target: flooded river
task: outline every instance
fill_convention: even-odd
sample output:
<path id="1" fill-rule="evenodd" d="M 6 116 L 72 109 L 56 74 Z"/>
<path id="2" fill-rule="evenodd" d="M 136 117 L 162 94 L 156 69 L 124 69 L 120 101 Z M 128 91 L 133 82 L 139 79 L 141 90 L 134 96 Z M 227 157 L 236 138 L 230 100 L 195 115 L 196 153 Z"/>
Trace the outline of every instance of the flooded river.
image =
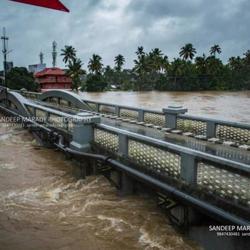
<path id="1" fill-rule="evenodd" d="M 82 250 L 105 249 L 109 250 L 126 249 L 200 249 L 195 243 L 191 242 L 175 231 L 161 210 L 157 209 L 155 202 L 148 197 L 138 195 L 127 197 L 119 197 L 116 191 L 105 178 L 101 176 L 89 177 L 85 180 L 77 180 L 72 173 L 75 166 L 71 161 L 65 159 L 63 154 L 52 149 L 47 149 L 37 146 L 32 135 L 22 129 L 5 128 L 1 123 L 0 132 L 0 250 L 7 250 Z"/>
<path id="2" fill-rule="evenodd" d="M 99 249 L 103 250 L 138 249 L 201 249 L 196 243 L 192 242 L 174 230 L 164 214 L 150 197 L 136 195 L 127 197 L 119 197 L 116 191 L 104 177 L 100 176 L 89 177 L 84 180 L 79 180 L 72 174 L 75 167 L 73 162 L 66 160 L 63 154 L 55 150 L 39 147 L 31 134 L 21 128 L 6 128 L 4 124 L 0 124 L 0 250 L 37 250 L 58 249 L 62 250 Z M 109 92 L 105 93 L 82 93 L 86 99 L 156 109 L 160 109 L 170 104 L 181 104 L 188 108 L 191 114 L 207 116 L 237 121 L 250 122 L 250 92 L 205 92 L 201 93 L 147 92 L 138 93 L 134 92 Z"/>

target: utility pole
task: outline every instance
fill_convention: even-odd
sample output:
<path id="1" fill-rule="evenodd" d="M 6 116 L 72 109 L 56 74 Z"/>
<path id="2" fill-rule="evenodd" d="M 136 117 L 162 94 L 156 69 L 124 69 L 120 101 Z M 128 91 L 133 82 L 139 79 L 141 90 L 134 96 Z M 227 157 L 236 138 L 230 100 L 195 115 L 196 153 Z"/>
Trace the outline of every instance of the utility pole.
<path id="1" fill-rule="evenodd" d="M 7 83 L 6 79 L 7 69 L 7 62 L 8 46 L 8 42 L 9 38 L 6 35 L 6 30 L 7 29 L 3 28 L 3 34 L 1 38 L 1 39 L 3 43 L 3 47 L 2 51 L 4 59 L 3 64 L 4 68 L 3 79 L 4 83 L 3 81 L 5 88 L 6 86 L 6 92 L 7 90 Z"/>

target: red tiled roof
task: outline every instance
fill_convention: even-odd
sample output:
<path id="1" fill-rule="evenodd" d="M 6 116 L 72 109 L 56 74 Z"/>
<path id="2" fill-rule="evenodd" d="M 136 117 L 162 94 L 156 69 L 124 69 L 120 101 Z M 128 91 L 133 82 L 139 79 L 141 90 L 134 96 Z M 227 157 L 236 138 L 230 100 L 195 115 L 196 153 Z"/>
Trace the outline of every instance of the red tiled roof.
<path id="1" fill-rule="evenodd" d="M 65 75 L 65 73 L 62 69 L 58 68 L 45 68 L 45 69 L 39 72 L 35 73 L 35 77 L 40 77 L 49 75 L 47 76 L 56 76 L 54 75 L 58 76 L 61 75 L 59 76 Z"/>

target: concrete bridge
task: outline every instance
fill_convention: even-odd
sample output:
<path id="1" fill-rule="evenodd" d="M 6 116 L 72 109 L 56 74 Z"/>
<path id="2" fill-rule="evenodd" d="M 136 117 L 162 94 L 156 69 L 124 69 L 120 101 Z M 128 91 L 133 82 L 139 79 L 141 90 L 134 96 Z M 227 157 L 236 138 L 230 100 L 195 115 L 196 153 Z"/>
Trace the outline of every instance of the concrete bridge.
<path id="1" fill-rule="evenodd" d="M 78 160 L 83 175 L 102 173 L 117 187 L 122 194 L 130 194 L 142 189 L 155 193 L 160 205 L 166 209 L 171 219 L 180 225 L 186 225 L 199 222 L 205 216 L 223 223 L 231 223 L 241 225 L 250 225 L 250 125 L 187 115 L 187 108 L 169 106 L 160 111 L 156 111 L 87 100 L 72 92 L 51 90 L 42 94 L 23 91 L 7 91 L 3 88 L 0 94 L 0 111 L 11 116 L 17 117 L 16 121 L 21 122 L 48 144 L 61 150 Z"/>

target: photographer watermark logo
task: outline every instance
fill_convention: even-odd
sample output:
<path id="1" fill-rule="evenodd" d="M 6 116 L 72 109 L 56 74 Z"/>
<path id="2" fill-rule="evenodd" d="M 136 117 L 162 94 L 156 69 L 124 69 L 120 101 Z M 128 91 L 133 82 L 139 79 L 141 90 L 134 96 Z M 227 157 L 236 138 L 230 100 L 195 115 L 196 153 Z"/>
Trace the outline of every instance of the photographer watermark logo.
<path id="1" fill-rule="evenodd" d="M 235 225 L 209 225 L 209 228 L 208 228 L 210 232 L 216 232 L 217 236 L 231 236 L 242 237 L 242 236 L 246 237 L 250 236 L 250 225 L 245 226 L 243 225 L 241 226 L 240 224 L 239 226 Z"/>

